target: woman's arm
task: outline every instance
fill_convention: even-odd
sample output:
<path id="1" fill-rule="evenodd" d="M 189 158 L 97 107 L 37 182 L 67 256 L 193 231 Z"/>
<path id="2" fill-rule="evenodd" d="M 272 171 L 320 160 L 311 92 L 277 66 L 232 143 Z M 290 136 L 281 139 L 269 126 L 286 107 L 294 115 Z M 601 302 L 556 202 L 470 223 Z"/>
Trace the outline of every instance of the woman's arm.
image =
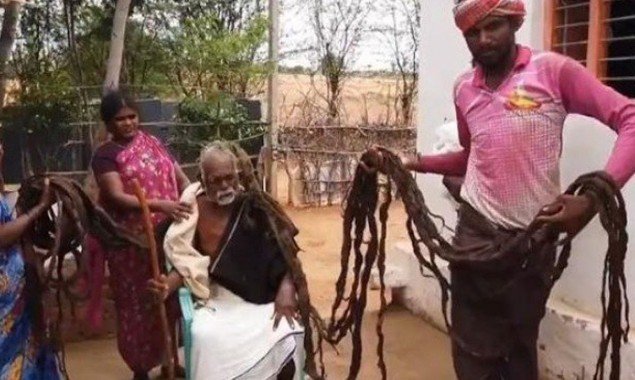
<path id="1" fill-rule="evenodd" d="M 104 199 L 117 208 L 137 211 L 141 209 L 138 200 L 134 195 L 125 193 L 124 188 L 119 171 L 119 165 L 116 160 L 116 158 L 122 148 L 114 144 L 110 144 L 106 143 L 99 147 L 95 152 L 91 161 L 91 167 L 97 184 Z M 149 207 L 152 212 L 162 212 L 163 201 L 149 200 Z"/>
<path id="2" fill-rule="evenodd" d="M 21 237 L 26 233 L 28 228 L 50 207 L 51 203 L 50 185 L 47 177 L 44 183 L 44 187 L 38 204 L 30 210 L 25 213 L 20 215 L 17 219 L 11 221 L 4 224 L 0 225 L 0 248 L 6 248 L 11 246 L 18 242 Z"/>
<path id="3" fill-rule="evenodd" d="M 133 195 L 125 193 L 122 181 L 120 175 L 116 172 L 108 172 L 96 176 L 97 183 L 104 197 L 114 205 L 120 208 L 134 210 L 140 210 L 141 207 L 137 198 Z M 147 201 L 151 212 L 164 212 L 168 201 L 154 199 Z"/>
<path id="4" fill-rule="evenodd" d="M 117 172 L 109 172 L 97 176 L 97 182 L 105 199 L 109 201 L 116 206 L 123 209 L 134 210 L 140 210 L 141 208 L 138 200 L 135 196 L 125 193 L 123 188 L 123 184 L 119 175 Z M 188 217 L 192 210 L 191 205 L 181 202 L 167 200 L 151 199 L 148 202 L 148 206 L 151 212 L 160 212 L 166 215 L 175 221 L 179 221 Z"/>
<path id="5" fill-rule="evenodd" d="M 16 219 L 7 223 L 0 225 L 0 248 L 7 248 L 17 243 L 27 230 L 46 210 L 46 208 L 42 206 L 37 206 L 28 212 L 20 216 Z"/>

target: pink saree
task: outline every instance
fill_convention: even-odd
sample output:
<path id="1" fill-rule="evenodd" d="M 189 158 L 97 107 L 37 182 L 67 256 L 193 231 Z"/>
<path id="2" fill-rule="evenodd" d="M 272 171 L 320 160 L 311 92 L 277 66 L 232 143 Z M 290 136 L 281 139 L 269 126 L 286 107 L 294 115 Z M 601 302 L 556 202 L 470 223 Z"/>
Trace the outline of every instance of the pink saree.
<path id="1" fill-rule="evenodd" d="M 97 241 L 91 238 L 89 242 L 93 277 L 93 296 L 89 302 L 88 320 L 93 326 L 101 324 L 100 301 L 99 276 L 103 276 L 103 258 L 108 262 L 110 285 L 113 292 L 117 314 L 117 338 L 119 351 L 129 368 L 135 372 L 147 372 L 161 363 L 164 351 L 158 310 L 147 288 L 146 282 L 151 278 L 151 268 L 148 253 L 132 248 L 115 251 L 105 251 Z M 135 138 L 116 157 L 117 167 L 126 193 L 133 194 L 133 180 L 136 179 L 144 190 L 148 199 L 178 200 L 179 196 L 174 164 L 171 156 L 156 138 L 140 131 Z M 101 201 L 100 203 L 113 219 L 135 233 L 143 234 L 142 213 L 119 209 Z M 176 296 L 167 299 L 168 317 L 174 327 L 179 311 Z M 167 218 L 162 214 L 153 212 L 152 219 L 155 226 Z M 162 252 L 160 252 L 160 265 L 165 263 Z"/>

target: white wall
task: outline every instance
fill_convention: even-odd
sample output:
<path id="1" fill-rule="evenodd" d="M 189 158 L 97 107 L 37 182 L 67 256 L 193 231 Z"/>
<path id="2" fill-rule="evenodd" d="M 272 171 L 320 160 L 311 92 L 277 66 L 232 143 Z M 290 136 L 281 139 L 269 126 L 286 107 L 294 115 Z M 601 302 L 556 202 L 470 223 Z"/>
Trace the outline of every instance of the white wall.
<path id="1" fill-rule="evenodd" d="M 597 317 L 601 316 L 600 294 L 603 265 L 606 249 L 606 236 L 597 218 L 574 242 L 574 248 L 569 265 L 553 292 L 552 297 L 557 297 L 579 310 Z M 574 115 L 566 122 L 564 136 L 564 148 L 562 164 L 562 183 L 565 187 L 581 174 L 594 170 L 602 169 L 611 151 L 612 146 L 615 140 L 615 134 L 606 127 L 592 120 Z M 623 192 L 627 203 L 627 215 L 635 215 L 635 209 L 634 205 L 635 193 L 632 185 L 627 185 Z M 633 260 L 627 253 L 626 272 L 627 281 L 635 281 L 635 269 Z M 635 301 L 635 295 L 632 291 L 628 296 L 631 304 Z M 632 225 L 628 230 L 630 236 L 635 236 L 635 230 Z M 631 321 L 635 321 L 631 312 Z"/>
<path id="2" fill-rule="evenodd" d="M 469 69 L 471 59 L 462 37 L 454 25 L 452 14 L 453 1 L 422 0 L 422 26 L 420 44 L 419 116 L 418 124 L 417 143 L 418 150 L 427 153 L 432 152 L 435 141 L 435 128 L 448 121 L 456 120 L 452 98 L 453 83 L 456 77 L 465 70 Z M 427 201 L 434 212 L 443 216 L 450 226 L 454 224 L 455 218 L 451 203 L 443 196 L 444 191 L 439 177 L 418 175 L 418 181 Z"/>

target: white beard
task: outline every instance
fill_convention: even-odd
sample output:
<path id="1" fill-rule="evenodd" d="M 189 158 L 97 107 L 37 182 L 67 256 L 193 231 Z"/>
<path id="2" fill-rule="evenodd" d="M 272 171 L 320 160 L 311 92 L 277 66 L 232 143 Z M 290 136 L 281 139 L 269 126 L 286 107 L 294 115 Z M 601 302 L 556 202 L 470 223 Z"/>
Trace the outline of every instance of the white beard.
<path id="1" fill-rule="evenodd" d="M 231 204 L 235 201 L 236 197 L 236 193 L 237 192 L 233 191 L 231 192 L 221 193 L 217 193 L 216 198 L 216 203 L 220 205 L 221 206 L 227 206 Z"/>

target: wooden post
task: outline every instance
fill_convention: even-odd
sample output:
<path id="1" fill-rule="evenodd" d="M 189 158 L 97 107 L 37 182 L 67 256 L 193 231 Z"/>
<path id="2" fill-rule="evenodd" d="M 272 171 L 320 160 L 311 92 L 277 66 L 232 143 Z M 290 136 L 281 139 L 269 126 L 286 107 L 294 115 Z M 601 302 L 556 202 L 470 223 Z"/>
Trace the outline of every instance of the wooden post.
<path id="1" fill-rule="evenodd" d="M 605 22 L 607 14 L 607 3 L 603 0 L 591 0 L 590 3 L 589 29 L 588 34 L 587 61 L 587 68 L 595 75 L 599 78 L 605 77 L 605 68 L 606 66 L 603 60 L 606 55 L 606 45 L 604 42 L 606 35 L 606 29 Z"/>
<path id="2" fill-rule="evenodd" d="M 159 280 L 161 273 L 158 260 L 158 254 L 153 225 L 152 224 L 151 215 L 145 194 L 138 181 L 134 180 L 133 183 L 135 194 L 140 204 L 143 213 L 144 231 L 148 242 L 149 250 L 149 256 L 152 268 L 152 275 L 155 280 Z M 167 374 L 168 380 L 175 380 L 175 366 L 171 332 L 170 331 L 171 326 L 168 324 L 167 312 L 164 301 L 162 301 L 158 304 L 162 330 L 164 336 L 165 356 L 164 360 L 167 365 Z"/>
<path id="3" fill-rule="evenodd" d="M 274 155 L 277 148 L 278 140 L 278 71 L 279 49 L 279 0 L 269 0 L 269 60 L 271 71 L 268 80 L 268 117 L 269 129 L 266 143 L 267 147 L 266 167 L 265 171 L 267 175 L 267 190 L 274 199 L 278 200 L 278 189 L 277 166 Z"/>
<path id="4" fill-rule="evenodd" d="M 8 74 L 7 69 L 13 47 L 15 44 L 17 30 L 21 9 L 25 0 L 12 0 L 4 3 L 4 13 L 0 35 L 0 110 L 5 106 L 8 81 Z"/>
<path id="5" fill-rule="evenodd" d="M 555 42 L 555 31 L 556 11 L 555 0 L 544 0 L 544 21 L 543 42 L 543 50 L 552 50 Z"/>

